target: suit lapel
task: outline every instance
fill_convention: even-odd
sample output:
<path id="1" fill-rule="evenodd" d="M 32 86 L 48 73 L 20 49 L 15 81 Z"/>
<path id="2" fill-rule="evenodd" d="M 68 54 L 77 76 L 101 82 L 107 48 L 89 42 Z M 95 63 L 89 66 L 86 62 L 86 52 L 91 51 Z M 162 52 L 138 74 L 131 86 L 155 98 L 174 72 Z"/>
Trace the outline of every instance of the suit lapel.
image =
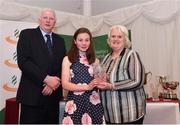
<path id="1" fill-rule="evenodd" d="M 56 55 L 56 48 L 58 45 L 57 44 L 58 40 L 56 38 L 54 33 L 52 33 L 52 39 L 53 45 L 52 50 L 54 55 Z"/>

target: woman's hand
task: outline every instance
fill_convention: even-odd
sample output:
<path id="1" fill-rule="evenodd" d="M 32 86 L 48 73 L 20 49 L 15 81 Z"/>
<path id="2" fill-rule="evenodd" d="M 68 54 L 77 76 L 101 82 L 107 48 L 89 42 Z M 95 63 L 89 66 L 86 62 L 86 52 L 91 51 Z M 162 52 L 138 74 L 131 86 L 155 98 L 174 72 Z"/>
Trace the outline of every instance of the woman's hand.
<path id="1" fill-rule="evenodd" d="M 99 80 L 97 86 L 98 89 L 105 90 L 112 90 L 113 88 L 112 84 L 102 80 Z"/>
<path id="2" fill-rule="evenodd" d="M 96 87 L 97 87 L 98 83 L 99 84 L 97 80 L 95 79 L 93 80 L 88 84 L 88 88 L 86 89 L 91 90 Z"/>

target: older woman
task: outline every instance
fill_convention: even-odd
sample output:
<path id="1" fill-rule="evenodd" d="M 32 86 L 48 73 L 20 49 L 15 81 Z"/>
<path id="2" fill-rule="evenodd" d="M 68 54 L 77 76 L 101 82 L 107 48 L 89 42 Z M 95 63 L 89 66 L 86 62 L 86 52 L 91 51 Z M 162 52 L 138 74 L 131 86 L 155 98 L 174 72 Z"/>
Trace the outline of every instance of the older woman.
<path id="1" fill-rule="evenodd" d="M 98 88 L 102 90 L 101 93 L 102 102 L 104 107 L 105 117 L 106 122 L 109 123 L 137 124 L 141 124 L 143 123 L 144 115 L 145 115 L 146 103 L 145 92 L 143 87 L 144 83 L 144 77 L 145 75 L 144 68 L 140 59 L 139 55 L 134 51 L 130 49 L 130 42 L 128 36 L 128 32 L 127 28 L 121 25 L 116 25 L 112 27 L 111 28 L 108 35 L 108 43 L 112 51 L 106 55 L 102 62 L 103 66 L 105 66 L 106 69 L 107 77 L 106 81 L 101 81 L 98 86 Z"/>

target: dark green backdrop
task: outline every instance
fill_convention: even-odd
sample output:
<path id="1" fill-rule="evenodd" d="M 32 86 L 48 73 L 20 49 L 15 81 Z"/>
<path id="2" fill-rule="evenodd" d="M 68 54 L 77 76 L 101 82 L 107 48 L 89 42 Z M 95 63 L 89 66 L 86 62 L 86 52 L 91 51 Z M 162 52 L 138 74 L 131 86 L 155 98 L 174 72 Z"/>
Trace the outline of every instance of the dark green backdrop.
<path id="1" fill-rule="evenodd" d="M 102 59 L 105 55 L 106 54 L 108 53 L 110 49 L 107 44 L 107 35 L 102 35 L 104 36 L 93 37 L 93 43 L 96 54 L 98 59 L 102 60 Z M 72 36 L 62 35 L 61 35 L 65 40 L 67 51 L 70 49 L 71 45 Z"/>
<path id="2" fill-rule="evenodd" d="M 107 35 L 101 35 L 103 36 L 93 37 L 93 43 L 96 54 L 98 59 L 101 60 L 102 60 L 105 55 L 110 51 L 110 48 L 108 47 L 107 40 Z M 61 35 L 65 40 L 67 51 L 70 49 L 71 45 L 72 36 L 65 35 Z M 131 30 L 128 30 L 129 34 L 129 38 L 131 42 Z"/>

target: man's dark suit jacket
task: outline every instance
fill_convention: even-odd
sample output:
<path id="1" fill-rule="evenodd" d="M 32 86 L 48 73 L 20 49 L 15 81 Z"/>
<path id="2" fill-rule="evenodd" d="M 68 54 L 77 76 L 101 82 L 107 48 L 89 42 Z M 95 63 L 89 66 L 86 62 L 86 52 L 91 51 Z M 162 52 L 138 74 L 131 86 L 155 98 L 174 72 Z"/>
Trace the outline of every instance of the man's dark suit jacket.
<path id="1" fill-rule="evenodd" d="M 33 106 L 42 105 L 57 105 L 62 97 L 62 86 L 61 86 L 49 96 L 44 96 L 42 95 L 42 91 L 44 87 L 43 85 L 43 81 L 47 75 L 56 76 L 60 78 L 61 74 L 61 68 L 63 57 L 65 56 L 66 52 L 65 46 L 64 39 L 62 38 L 58 35 L 54 33 L 52 33 L 52 38 L 53 46 L 52 50 L 53 52 L 53 56 L 50 56 L 43 36 L 41 32 L 39 27 L 35 29 L 26 29 L 21 31 L 17 46 L 17 59 L 18 65 L 20 69 L 22 72 L 22 74 L 17 93 L 17 101 L 20 103 L 28 105 L 35 105 Z"/>

